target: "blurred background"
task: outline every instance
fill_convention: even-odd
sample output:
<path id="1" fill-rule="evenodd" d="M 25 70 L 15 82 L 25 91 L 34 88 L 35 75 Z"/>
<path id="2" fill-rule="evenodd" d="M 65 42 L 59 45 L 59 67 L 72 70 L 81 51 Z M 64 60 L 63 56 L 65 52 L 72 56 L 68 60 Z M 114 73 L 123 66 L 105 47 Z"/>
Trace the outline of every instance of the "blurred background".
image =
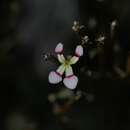
<path id="1" fill-rule="evenodd" d="M 130 35 L 130 1 L 128 0 L 46 0 L 1 0 L 0 3 L 0 99 L 1 103 L 0 112 L 0 129 L 3 130 L 70 130 L 114 130 L 118 129 L 125 130 L 130 130 L 130 107 L 129 103 L 130 99 Z M 71 54 L 75 47 L 80 42 L 78 36 L 71 30 L 74 20 L 76 20 L 86 27 L 85 35 L 88 35 L 90 40 L 88 45 L 84 48 L 85 52 L 81 60 L 74 69 L 79 78 L 79 82 L 76 90 L 72 91 L 65 89 L 62 83 L 57 85 L 51 85 L 48 81 L 48 74 L 51 70 L 55 70 L 57 66 L 53 60 L 45 60 L 45 54 L 48 53 L 54 54 L 54 49 L 58 42 L 63 42 L 64 44 L 66 54 Z M 94 41 L 101 35 L 105 36 L 105 41 L 103 42 L 103 46 L 97 46 L 97 42 Z M 116 25 L 112 25 L 113 21 L 115 21 Z"/>

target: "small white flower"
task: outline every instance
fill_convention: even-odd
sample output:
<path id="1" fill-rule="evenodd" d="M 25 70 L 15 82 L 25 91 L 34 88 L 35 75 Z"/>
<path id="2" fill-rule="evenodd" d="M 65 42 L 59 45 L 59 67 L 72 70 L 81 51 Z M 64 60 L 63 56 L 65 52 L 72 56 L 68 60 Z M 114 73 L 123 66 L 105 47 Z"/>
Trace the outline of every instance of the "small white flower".
<path id="1" fill-rule="evenodd" d="M 53 71 L 49 73 L 49 78 L 48 78 L 50 83 L 52 84 L 56 84 L 62 81 L 62 77 L 65 71 L 65 78 L 63 80 L 64 85 L 68 88 L 71 89 L 75 89 L 77 85 L 78 81 L 78 77 L 73 74 L 73 70 L 71 66 L 72 65 L 76 63 L 83 54 L 83 47 L 80 45 L 77 46 L 75 50 L 75 55 L 70 58 L 68 58 L 66 59 L 63 54 L 63 45 L 64 44 L 60 43 L 56 46 L 55 51 L 57 54 L 57 56 L 58 60 L 61 64 L 56 71 Z"/>

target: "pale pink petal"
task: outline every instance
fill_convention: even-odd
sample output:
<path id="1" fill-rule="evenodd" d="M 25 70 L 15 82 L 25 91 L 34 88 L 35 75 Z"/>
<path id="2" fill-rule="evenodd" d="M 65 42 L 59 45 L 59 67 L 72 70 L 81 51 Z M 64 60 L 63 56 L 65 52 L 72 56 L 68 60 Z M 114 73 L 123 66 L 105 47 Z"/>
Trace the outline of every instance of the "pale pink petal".
<path id="1" fill-rule="evenodd" d="M 58 72 L 53 71 L 49 73 L 49 78 L 48 76 L 49 82 L 49 83 L 54 84 L 56 84 L 62 81 L 62 76 L 59 75 L 61 74 L 56 73 Z"/>
<path id="2" fill-rule="evenodd" d="M 65 75 L 66 77 L 74 75 L 73 74 L 73 70 L 71 66 L 69 64 L 67 67 L 66 65 L 65 71 Z"/>
<path id="3" fill-rule="evenodd" d="M 83 55 L 83 47 L 80 45 L 79 44 L 76 48 L 75 52 L 76 56 L 77 56 L 79 57 Z"/>
<path id="4" fill-rule="evenodd" d="M 65 66 L 63 63 L 62 65 L 60 65 L 56 71 L 56 72 L 62 76 L 64 72 L 66 67 Z"/>
<path id="5" fill-rule="evenodd" d="M 65 58 L 63 54 L 58 54 L 57 56 L 58 60 L 60 63 L 64 63 L 65 62 Z"/>
<path id="6" fill-rule="evenodd" d="M 69 77 L 64 78 L 63 82 L 66 87 L 70 89 L 75 89 L 77 85 L 78 81 L 78 80 L 77 76 L 74 75 Z"/>
<path id="7" fill-rule="evenodd" d="M 64 44 L 60 43 L 56 46 L 55 51 L 57 53 L 61 53 L 63 50 L 63 45 Z"/>
<path id="8" fill-rule="evenodd" d="M 75 56 L 74 56 L 70 59 L 70 63 L 69 61 L 70 65 L 77 63 L 77 62 L 79 59 L 79 57 Z"/>

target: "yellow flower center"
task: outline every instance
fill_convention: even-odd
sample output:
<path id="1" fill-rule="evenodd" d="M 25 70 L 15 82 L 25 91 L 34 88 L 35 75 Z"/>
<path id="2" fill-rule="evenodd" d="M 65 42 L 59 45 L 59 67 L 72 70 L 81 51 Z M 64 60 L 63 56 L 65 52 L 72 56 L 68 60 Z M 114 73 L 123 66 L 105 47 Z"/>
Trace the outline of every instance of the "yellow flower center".
<path id="1" fill-rule="evenodd" d="M 64 62 L 65 66 L 68 66 L 70 64 L 69 60 L 65 60 L 65 64 Z"/>

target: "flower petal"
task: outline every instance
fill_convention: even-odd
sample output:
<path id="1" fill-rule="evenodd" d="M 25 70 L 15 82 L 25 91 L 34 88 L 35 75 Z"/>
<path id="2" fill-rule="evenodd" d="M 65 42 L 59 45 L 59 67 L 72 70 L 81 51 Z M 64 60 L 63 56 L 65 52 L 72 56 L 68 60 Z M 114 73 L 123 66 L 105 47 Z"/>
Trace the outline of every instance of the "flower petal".
<path id="1" fill-rule="evenodd" d="M 76 48 L 75 53 L 75 55 L 79 57 L 83 55 L 83 47 L 80 45 L 79 44 Z"/>
<path id="2" fill-rule="evenodd" d="M 64 72 L 66 67 L 65 66 L 63 63 L 62 65 L 60 65 L 56 71 L 58 73 L 62 76 Z"/>
<path id="3" fill-rule="evenodd" d="M 68 76 L 72 76 L 73 75 L 73 71 L 71 66 L 69 64 L 67 67 L 66 65 L 65 72 L 65 76 L 67 77 Z"/>
<path id="4" fill-rule="evenodd" d="M 60 63 L 64 63 L 65 62 L 65 58 L 63 54 L 60 55 L 59 53 L 57 56 L 58 60 Z"/>
<path id="5" fill-rule="evenodd" d="M 60 74 L 56 73 L 58 72 L 53 71 L 49 73 L 49 78 L 48 76 L 49 82 L 49 83 L 54 84 L 56 84 L 62 81 L 62 76 L 61 78 Z"/>
<path id="6" fill-rule="evenodd" d="M 73 75 L 74 76 L 64 78 L 63 82 L 66 87 L 70 89 L 75 89 L 77 85 L 78 81 L 78 80 L 77 76 Z"/>
<path id="7" fill-rule="evenodd" d="M 75 64 L 79 59 L 79 57 L 75 56 L 73 56 L 70 60 L 70 62 L 69 60 L 70 65 Z"/>
<path id="8" fill-rule="evenodd" d="M 63 44 L 62 43 L 58 43 L 55 49 L 55 52 L 58 53 L 62 53 L 63 49 Z"/>

